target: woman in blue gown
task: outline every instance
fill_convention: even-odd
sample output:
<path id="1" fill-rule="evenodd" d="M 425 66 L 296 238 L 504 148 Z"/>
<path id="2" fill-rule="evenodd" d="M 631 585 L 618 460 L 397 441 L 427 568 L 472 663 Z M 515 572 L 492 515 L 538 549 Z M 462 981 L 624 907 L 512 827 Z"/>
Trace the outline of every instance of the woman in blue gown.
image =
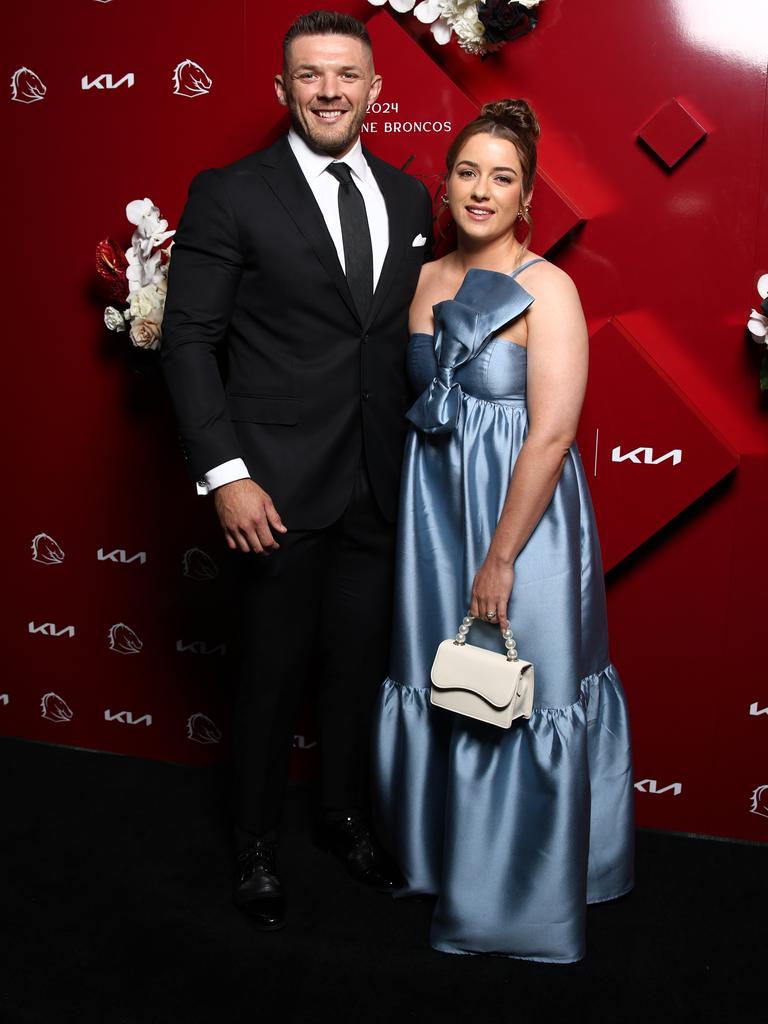
<path id="1" fill-rule="evenodd" d="M 573 962 L 584 956 L 586 905 L 621 896 L 633 886 L 633 797 L 628 723 L 620 680 L 609 658 L 603 573 L 591 501 L 575 438 L 587 378 L 588 340 L 578 295 L 568 275 L 531 252 L 515 238 L 520 221 L 527 221 L 535 172 L 538 123 L 528 104 L 516 99 L 485 105 L 479 118 L 463 128 L 449 151 L 445 198 L 457 227 L 458 249 L 424 268 L 412 308 L 408 369 L 418 399 L 411 409 L 402 483 L 394 628 L 390 672 L 379 695 L 374 732 L 374 779 L 379 826 L 401 868 L 406 883 L 397 895 L 435 895 L 431 942 L 437 950 L 454 953 L 493 953 L 546 962 Z M 505 730 L 429 706 L 430 668 L 439 642 L 454 635 L 468 609 L 477 618 L 469 642 L 503 653 L 501 633 L 510 623 L 522 658 L 535 664 L 534 715 Z"/>

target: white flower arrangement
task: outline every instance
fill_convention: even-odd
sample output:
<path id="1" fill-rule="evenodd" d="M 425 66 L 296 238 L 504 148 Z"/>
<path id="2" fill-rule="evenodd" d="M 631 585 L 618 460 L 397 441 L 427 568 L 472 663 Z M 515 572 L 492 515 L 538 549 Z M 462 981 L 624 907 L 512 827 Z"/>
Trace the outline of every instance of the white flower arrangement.
<path id="1" fill-rule="evenodd" d="M 412 12 L 419 21 L 431 26 L 430 30 L 436 41 L 441 45 L 447 44 L 455 33 L 460 46 L 469 53 L 483 56 L 500 48 L 508 40 L 533 29 L 538 17 L 533 12 L 542 0 L 422 0 L 418 3 L 414 0 L 368 0 L 373 6 L 384 6 L 388 3 L 398 13 Z"/>
<path id="2" fill-rule="evenodd" d="M 168 222 L 162 218 L 159 210 L 149 198 L 131 201 L 126 208 L 126 218 L 136 227 L 132 235 L 130 248 L 124 253 L 111 238 L 106 239 L 97 245 L 96 264 L 98 273 L 109 282 L 112 296 L 128 303 L 126 309 L 109 306 L 104 310 L 104 322 L 109 330 L 119 332 L 128 330 L 131 341 L 137 348 L 158 349 L 161 337 L 161 327 L 167 289 L 167 276 L 172 244 L 164 245 L 176 232 L 168 229 Z"/>
<path id="3" fill-rule="evenodd" d="M 760 390 L 768 393 L 768 274 L 764 274 L 758 279 L 757 289 L 762 302 L 759 310 L 752 308 L 747 324 L 747 329 L 753 341 L 764 347 L 760 364 Z"/>
<path id="4" fill-rule="evenodd" d="M 752 308 L 747 325 L 747 328 L 752 338 L 756 343 L 768 346 L 768 314 Z M 768 274 L 764 274 L 758 279 L 757 286 L 758 294 L 763 301 L 762 308 L 765 309 L 768 304 Z"/>

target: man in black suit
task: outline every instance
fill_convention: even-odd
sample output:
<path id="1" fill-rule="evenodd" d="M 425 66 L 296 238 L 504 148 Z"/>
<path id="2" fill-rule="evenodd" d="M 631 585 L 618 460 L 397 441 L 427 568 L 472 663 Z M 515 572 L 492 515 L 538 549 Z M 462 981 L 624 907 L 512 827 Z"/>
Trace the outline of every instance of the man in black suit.
<path id="1" fill-rule="evenodd" d="M 408 307 L 432 239 L 430 199 L 423 185 L 362 149 L 359 136 L 366 109 L 381 91 L 365 26 L 350 16 L 321 11 L 298 18 L 285 37 L 283 71 L 275 79 L 277 98 L 290 109 L 292 129 L 272 146 L 221 169 L 204 171 L 194 179 L 175 239 L 164 320 L 163 365 L 178 419 L 185 456 L 201 493 L 211 492 L 227 544 L 239 563 L 233 730 L 235 836 L 238 858 L 234 901 L 266 930 L 284 923 L 285 903 L 274 854 L 287 778 L 294 719 L 304 679 L 317 691 L 320 762 L 318 836 L 359 880 L 386 891 L 395 884 L 395 871 L 372 834 L 365 815 L 370 711 L 378 686 L 386 675 L 395 519 L 408 396 L 404 369 Z"/>

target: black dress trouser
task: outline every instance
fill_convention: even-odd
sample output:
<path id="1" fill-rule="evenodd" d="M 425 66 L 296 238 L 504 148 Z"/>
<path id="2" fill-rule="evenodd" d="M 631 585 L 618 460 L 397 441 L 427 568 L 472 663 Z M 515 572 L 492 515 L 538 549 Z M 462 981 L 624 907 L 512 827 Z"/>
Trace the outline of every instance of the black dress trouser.
<path id="1" fill-rule="evenodd" d="M 371 713 L 377 691 L 386 675 L 390 633 L 395 527 L 383 518 L 372 493 L 363 457 L 346 510 L 334 524 L 319 530 L 298 530 L 275 536 L 281 550 L 265 555 L 235 553 L 233 752 L 233 806 L 236 842 L 242 848 L 256 836 L 271 832 L 279 823 L 286 790 L 295 721 L 305 682 L 317 711 L 320 777 L 318 786 L 320 806 L 326 810 L 364 808 L 368 795 Z"/>

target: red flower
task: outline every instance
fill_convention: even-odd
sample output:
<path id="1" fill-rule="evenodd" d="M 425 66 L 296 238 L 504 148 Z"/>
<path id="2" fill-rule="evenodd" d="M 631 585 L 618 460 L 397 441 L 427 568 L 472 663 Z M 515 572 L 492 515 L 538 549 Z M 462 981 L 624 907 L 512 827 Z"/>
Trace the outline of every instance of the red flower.
<path id="1" fill-rule="evenodd" d="M 122 248 L 111 238 L 107 238 L 98 243 L 96 250 L 96 268 L 98 275 L 107 282 L 109 297 L 119 301 L 126 301 L 129 293 L 126 271 L 128 264 Z"/>

